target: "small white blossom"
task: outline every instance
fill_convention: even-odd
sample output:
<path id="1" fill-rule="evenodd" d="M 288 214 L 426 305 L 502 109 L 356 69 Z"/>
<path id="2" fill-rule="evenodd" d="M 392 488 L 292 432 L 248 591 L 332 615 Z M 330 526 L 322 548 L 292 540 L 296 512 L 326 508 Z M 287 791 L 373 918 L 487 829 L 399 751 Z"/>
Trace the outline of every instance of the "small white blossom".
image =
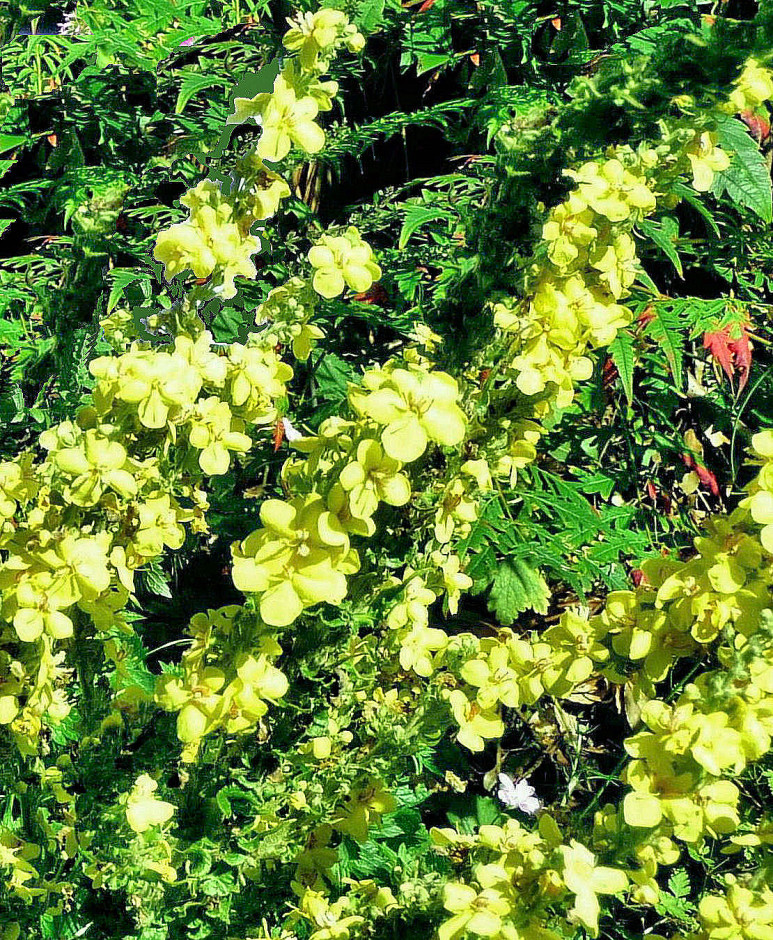
<path id="1" fill-rule="evenodd" d="M 286 440 L 290 443 L 301 439 L 304 435 L 296 429 L 293 426 L 287 418 L 282 418 L 283 427 Z"/>
<path id="2" fill-rule="evenodd" d="M 497 794 L 500 801 L 510 808 L 517 809 L 532 816 L 539 810 L 541 805 L 534 788 L 524 779 L 519 779 L 515 781 L 506 774 L 500 773 L 498 777 L 500 785 Z"/>

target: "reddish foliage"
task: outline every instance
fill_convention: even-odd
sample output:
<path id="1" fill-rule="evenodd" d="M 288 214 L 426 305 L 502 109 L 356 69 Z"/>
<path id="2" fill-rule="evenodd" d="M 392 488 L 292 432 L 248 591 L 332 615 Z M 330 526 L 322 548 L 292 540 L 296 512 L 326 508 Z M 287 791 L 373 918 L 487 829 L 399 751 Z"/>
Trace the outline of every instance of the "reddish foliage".
<path id="1" fill-rule="evenodd" d="M 655 485 L 651 481 L 647 481 L 645 487 L 647 494 L 654 504 L 656 508 L 661 508 L 664 513 L 670 514 L 673 506 L 672 500 L 669 495 L 663 492 L 659 491 Z"/>
<path id="2" fill-rule="evenodd" d="M 720 365 L 727 376 L 732 381 L 737 370 L 739 378 L 739 391 L 743 390 L 748 380 L 752 359 L 752 351 L 747 330 L 748 322 L 743 324 L 731 324 L 719 330 L 707 331 L 704 335 L 704 348 L 708 350 L 716 362 Z M 738 337 L 731 336 L 733 332 L 739 333 Z"/>
<path id="3" fill-rule="evenodd" d="M 385 306 L 388 300 L 388 296 L 385 290 L 381 284 L 375 284 L 366 291 L 353 295 L 353 300 L 371 304 L 375 304 L 379 306 Z"/>
<path id="4" fill-rule="evenodd" d="M 647 326 L 655 317 L 654 308 L 651 306 L 646 307 L 637 318 L 637 323 L 642 327 Z"/>
<path id="5" fill-rule="evenodd" d="M 763 116 L 758 114 L 751 110 L 747 110 L 740 113 L 739 117 L 747 127 L 752 137 L 761 145 L 770 138 L 771 130 L 770 122 Z"/>
<path id="6" fill-rule="evenodd" d="M 285 432 L 284 425 L 282 420 L 280 417 L 276 422 L 273 431 L 274 450 L 276 453 L 284 440 Z"/>
<path id="7" fill-rule="evenodd" d="M 719 496 L 719 486 L 715 475 L 704 466 L 698 463 L 692 454 L 685 452 L 682 456 L 683 461 L 688 468 L 695 471 L 699 478 L 701 485 L 707 487 L 714 496 Z"/>
<path id="8" fill-rule="evenodd" d="M 644 573 L 641 569 L 633 569 L 631 572 L 631 576 L 634 587 L 638 588 L 642 583 L 647 581 L 646 577 Z"/>
<path id="9" fill-rule="evenodd" d="M 604 389 L 607 390 L 616 382 L 619 377 L 619 372 L 611 356 L 606 358 L 603 368 L 602 380 Z"/>

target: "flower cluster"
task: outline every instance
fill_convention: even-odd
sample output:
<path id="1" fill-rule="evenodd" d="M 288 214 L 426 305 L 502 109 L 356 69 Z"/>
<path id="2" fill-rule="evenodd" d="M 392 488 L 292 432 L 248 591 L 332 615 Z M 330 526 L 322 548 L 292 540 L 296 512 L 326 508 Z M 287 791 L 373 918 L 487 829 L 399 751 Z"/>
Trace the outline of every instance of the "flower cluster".
<path id="1" fill-rule="evenodd" d="M 204 180 L 179 201 L 190 209 L 190 216 L 187 221 L 174 225 L 159 234 L 154 250 L 154 258 L 164 264 L 166 278 L 172 278 L 186 270 L 191 270 L 196 278 L 208 278 L 217 272 L 217 288 L 225 299 L 236 295 L 235 278 L 238 274 L 252 279 L 257 272 L 250 258 L 260 247 L 260 239 L 243 231 L 234 219 L 234 207 L 213 181 Z"/>
<path id="2" fill-rule="evenodd" d="M 360 418 L 359 423 L 332 419 L 322 424 L 317 437 L 295 440 L 294 447 L 308 454 L 305 460 L 287 462 L 284 474 L 297 493 L 306 487 L 308 492 L 289 501 L 269 500 L 261 506 L 262 527 L 232 546 L 234 561 L 233 576 L 235 585 L 249 595 L 260 595 L 259 609 L 265 623 L 275 626 L 288 626 L 303 610 L 321 602 L 340 604 L 347 592 L 346 577 L 360 570 L 358 553 L 350 544 L 350 535 L 371 536 L 375 530 L 374 515 L 381 503 L 398 507 L 409 501 L 412 487 L 402 467 L 421 457 L 431 440 L 451 446 L 462 441 L 466 420 L 457 402 L 459 389 L 448 374 L 415 369 L 396 368 L 389 373 L 366 372 L 363 387 L 351 386 L 350 399 Z M 373 435 L 380 424 L 388 424 L 377 439 Z"/>
<path id="3" fill-rule="evenodd" d="M 443 905 L 451 916 L 441 925 L 438 935 L 441 940 L 451 940 L 468 935 L 512 940 L 525 934 L 553 939 L 559 937 L 572 925 L 581 925 L 592 936 L 598 936 L 600 908 L 597 895 L 621 893 L 628 886 L 628 876 L 621 869 L 598 864 L 596 855 L 574 838 L 565 843 L 561 832 L 551 816 L 542 813 L 536 830 L 531 832 L 511 817 L 503 826 L 482 825 L 474 836 L 464 836 L 452 829 L 433 829 L 430 834 L 439 852 L 450 855 L 456 847 L 464 848 L 471 876 L 467 882 L 448 882 L 443 889 Z M 562 907 L 567 911 L 563 917 L 551 911 Z"/>
<path id="4" fill-rule="evenodd" d="M 268 711 L 268 703 L 277 704 L 287 692 L 288 680 L 273 663 L 283 650 L 271 635 L 255 635 L 248 629 L 249 619 L 240 607 L 234 605 L 194 615 L 188 627 L 193 640 L 182 658 L 181 675 L 167 674 L 157 681 L 154 700 L 165 710 L 177 713 L 177 735 L 186 746 L 182 757 L 189 762 L 193 760 L 204 737 L 219 728 L 230 734 L 240 733 L 253 729 Z M 237 621 L 241 629 L 234 629 Z"/>

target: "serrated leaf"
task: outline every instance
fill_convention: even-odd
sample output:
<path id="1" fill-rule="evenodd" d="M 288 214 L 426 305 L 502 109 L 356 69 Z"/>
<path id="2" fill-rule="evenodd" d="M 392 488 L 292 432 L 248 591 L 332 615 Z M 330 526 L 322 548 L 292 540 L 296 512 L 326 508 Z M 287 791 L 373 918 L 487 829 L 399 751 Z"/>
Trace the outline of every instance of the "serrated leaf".
<path id="1" fill-rule="evenodd" d="M 354 19 L 362 32 L 367 35 L 382 23 L 385 4 L 385 0 L 361 0 L 358 6 Z"/>
<path id="2" fill-rule="evenodd" d="M 144 572 L 145 585 L 150 592 L 158 596 L 166 598 L 172 598 L 172 595 L 167 578 L 160 566 L 156 561 L 147 566 Z"/>
<path id="3" fill-rule="evenodd" d="M 348 383 L 353 379 L 353 371 L 351 365 L 334 353 L 327 353 L 322 359 L 318 367 L 315 371 L 315 377 L 318 383 L 317 396 L 322 399 L 332 401 L 342 401 L 346 396 Z"/>
<path id="4" fill-rule="evenodd" d="M 618 371 L 625 395 L 629 405 L 633 403 L 633 379 L 635 364 L 635 357 L 632 335 L 625 331 L 620 331 L 613 342 L 609 344 L 608 351 Z"/>
<path id="5" fill-rule="evenodd" d="M 398 249 L 401 250 L 405 248 L 412 235 L 427 222 L 439 219 L 446 219 L 451 216 L 447 211 L 437 207 L 414 204 L 407 207 L 405 219 L 399 236 Z"/>
<path id="6" fill-rule="evenodd" d="M 191 98 L 205 89 L 213 87 L 217 85 L 224 86 L 225 82 L 223 78 L 213 75 L 190 70 L 184 72 L 183 79 L 175 106 L 175 114 L 179 114 L 183 112 Z"/>
<path id="7" fill-rule="evenodd" d="M 508 626 L 513 624 L 518 614 L 530 609 L 543 614 L 547 612 L 550 591 L 541 574 L 522 559 L 505 559 L 499 566 L 489 595 L 488 606 L 502 625 Z"/>
<path id="8" fill-rule="evenodd" d="M 716 175 L 712 191 L 718 196 L 726 192 L 735 203 L 750 209 L 768 224 L 773 220 L 773 191 L 771 185 L 771 173 L 757 143 L 750 135 L 745 125 L 735 118 L 723 117 L 717 121 L 717 136 L 724 149 L 730 154 L 731 163 L 727 169 Z"/>
<path id="9" fill-rule="evenodd" d="M 668 882 L 669 889 L 675 897 L 681 898 L 685 898 L 689 897 L 691 890 L 691 885 L 689 876 L 687 872 L 683 870 L 678 870 L 671 875 Z"/>
<path id="10" fill-rule="evenodd" d="M 145 272 L 130 268 L 117 268 L 110 271 L 109 275 L 113 283 L 108 299 L 106 313 L 110 314 L 118 304 L 119 300 L 123 297 L 126 287 L 130 284 L 138 280 L 147 280 L 148 277 Z"/>
<path id="11" fill-rule="evenodd" d="M 679 318 L 671 308 L 663 304 L 653 304 L 649 309 L 651 317 L 645 328 L 646 335 L 655 341 L 663 348 L 677 388 L 681 389 L 683 382 L 683 367 L 682 358 L 685 341 Z"/>
<path id="12" fill-rule="evenodd" d="M 648 220 L 642 220 L 638 223 L 638 227 L 645 236 L 654 242 L 669 259 L 672 263 L 680 278 L 683 278 L 683 268 L 675 244 L 679 236 L 679 229 L 678 222 L 670 216 L 666 216 L 658 223 Z"/>

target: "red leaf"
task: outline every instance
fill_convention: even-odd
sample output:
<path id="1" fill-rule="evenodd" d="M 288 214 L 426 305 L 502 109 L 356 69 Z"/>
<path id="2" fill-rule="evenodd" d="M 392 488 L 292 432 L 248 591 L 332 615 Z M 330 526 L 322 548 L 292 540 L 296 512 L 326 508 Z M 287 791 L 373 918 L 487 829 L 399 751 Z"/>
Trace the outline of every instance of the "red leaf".
<path id="1" fill-rule="evenodd" d="M 381 284 L 374 284 L 367 291 L 355 294 L 352 298 L 353 300 L 371 304 L 375 304 L 383 307 L 388 299 L 388 294 Z"/>
<path id="2" fill-rule="evenodd" d="M 631 576 L 634 587 L 639 587 L 642 583 L 647 581 L 646 577 L 641 569 L 633 569 L 631 572 Z"/>
<path id="3" fill-rule="evenodd" d="M 285 435 L 284 423 L 280 417 L 276 422 L 273 431 L 274 452 L 277 452 L 281 445 Z"/>
<path id="4" fill-rule="evenodd" d="M 702 465 L 697 462 L 692 454 L 685 452 L 682 456 L 683 461 L 688 468 L 695 471 L 699 478 L 701 484 L 709 489 L 714 496 L 719 496 L 719 486 L 715 474 Z"/>
<path id="5" fill-rule="evenodd" d="M 649 306 L 639 314 L 637 320 L 638 324 L 643 327 L 647 326 L 655 317 L 655 312 L 653 306 Z"/>
<path id="6" fill-rule="evenodd" d="M 561 17 L 556 17 L 551 20 L 551 23 L 557 31 L 561 31 L 562 27 L 562 22 Z"/>
<path id="7" fill-rule="evenodd" d="M 434 4 L 437 0 L 427 0 L 418 8 L 418 13 L 422 13 L 430 9 Z"/>
<path id="8" fill-rule="evenodd" d="M 745 110 L 739 114 L 740 119 L 747 127 L 752 137 L 760 144 L 764 142 L 769 138 L 771 131 L 771 127 L 770 123 L 764 116 L 757 114 L 752 110 Z"/>
<path id="9" fill-rule="evenodd" d="M 695 464 L 695 470 L 700 480 L 701 484 L 709 488 L 709 489 L 714 496 L 719 496 L 719 487 L 715 474 L 700 464 Z"/>
<path id="10" fill-rule="evenodd" d="M 469 56 L 470 60 L 476 67 L 480 65 L 480 55 L 476 52 Z"/>
<path id="11" fill-rule="evenodd" d="M 722 368 L 730 380 L 733 379 L 735 372 L 732 352 L 729 347 L 730 339 L 726 329 L 713 332 L 707 331 L 704 335 L 704 348 L 708 350 L 714 359 Z"/>
<path id="12" fill-rule="evenodd" d="M 619 371 L 616 366 L 612 357 L 607 357 L 603 367 L 602 379 L 603 387 L 606 391 L 616 382 L 619 377 Z"/>
<path id="13" fill-rule="evenodd" d="M 732 381 L 737 370 L 739 378 L 739 391 L 744 388 L 748 380 L 752 357 L 752 352 L 747 330 L 748 322 L 731 324 L 721 329 L 713 331 L 707 331 L 704 335 L 704 348 L 708 350 L 714 359 L 721 367 L 727 376 Z M 737 332 L 737 336 L 730 335 Z"/>

